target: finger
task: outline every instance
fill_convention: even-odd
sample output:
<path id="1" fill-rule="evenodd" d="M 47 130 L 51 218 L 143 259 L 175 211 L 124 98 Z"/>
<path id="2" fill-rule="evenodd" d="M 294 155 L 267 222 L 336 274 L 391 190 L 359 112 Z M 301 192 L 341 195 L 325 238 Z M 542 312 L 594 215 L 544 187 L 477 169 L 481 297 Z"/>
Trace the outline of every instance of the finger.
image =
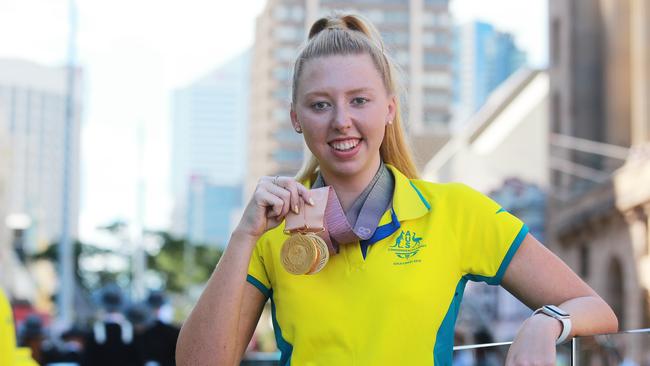
<path id="1" fill-rule="evenodd" d="M 279 215 L 283 217 L 288 213 L 291 208 L 291 195 L 290 191 L 278 185 L 272 184 L 266 184 L 265 187 L 267 191 L 281 199 L 283 201 L 283 205 Z"/>
<path id="2" fill-rule="evenodd" d="M 283 209 L 284 204 L 284 200 L 272 193 L 267 190 L 261 190 L 256 193 L 256 201 L 258 204 L 266 209 L 266 216 L 269 217 L 269 216 L 276 217 L 280 216 Z"/>
<path id="3" fill-rule="evenodd" d="M 296 182 L 296 186 L 298 193 L 306 203 L 313 206 L 315 203 L 314 204 L 313 198 L 311 198 L 310 190 L 307 188 L 302 184 L 298 182 Z"/>
<path id="4" fill-rule="evenodd" d="M 300 210 L 300 196 L 298 192 L 298 186 L 297 188 L 298 183 L 293 178 L 289 178 L 283 182 L 282 187 L 283 187 L 290 192 L 290 199 L 291 209 L 295 214 L 299 214 Z"/>

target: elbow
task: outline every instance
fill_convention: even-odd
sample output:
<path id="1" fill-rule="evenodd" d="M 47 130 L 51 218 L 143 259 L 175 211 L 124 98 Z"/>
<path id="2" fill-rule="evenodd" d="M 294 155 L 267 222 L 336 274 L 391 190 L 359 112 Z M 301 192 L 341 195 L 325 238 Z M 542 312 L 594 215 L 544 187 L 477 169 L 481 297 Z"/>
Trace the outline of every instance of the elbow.
<path id="1" fill-rule="evenodd" d="M 611 308 L 610 309 L 609 308 L 610 312 L 609 328 L 607 332 L 608 333 L 617 333 L 619 330 L 619 322 L 618 318 Z"/>
<path id="2" fill-rule="evenodd" d="M 601 299 L 603 302 L 605 310 L 602 319 L 604 319 L 602 331 L 598 333 L 617 333 L 619 330 L 619 321 L 617 316 L 611 307 L 605 301 Z"/>

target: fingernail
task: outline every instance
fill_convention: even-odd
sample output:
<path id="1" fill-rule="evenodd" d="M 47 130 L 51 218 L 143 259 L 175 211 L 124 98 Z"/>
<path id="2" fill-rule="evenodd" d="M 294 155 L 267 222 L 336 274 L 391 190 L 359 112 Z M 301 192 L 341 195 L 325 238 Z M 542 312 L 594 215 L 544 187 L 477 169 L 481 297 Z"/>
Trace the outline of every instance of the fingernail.
<path id="1" fill-rule="evenodd" d="M 312 205 L 312 207 L 315 203 L 313 199 L 313 198 L 310 197 L 309 200 L 310 205 Z"/>
<path id="2" fill-rule="evenodd" d="M 294 213 L 299 214 L 299 210 L 298 205 L 294 205 L 294 208 L 293 209 Z"/>

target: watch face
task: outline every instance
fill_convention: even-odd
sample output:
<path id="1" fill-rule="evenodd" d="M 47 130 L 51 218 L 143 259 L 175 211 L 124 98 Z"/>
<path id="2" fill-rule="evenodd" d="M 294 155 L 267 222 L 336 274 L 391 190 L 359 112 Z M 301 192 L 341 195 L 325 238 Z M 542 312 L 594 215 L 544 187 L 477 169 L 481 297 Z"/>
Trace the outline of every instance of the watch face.
<path id="1" fill-rule="evenodd" d="M 555 317 L 561 318 L 565 318 L 570 316 L 569 314 L 558 307 L 553 305 L 548 305 L 544 306 L 544 308 L 551 316 L 555 315 Z"/>

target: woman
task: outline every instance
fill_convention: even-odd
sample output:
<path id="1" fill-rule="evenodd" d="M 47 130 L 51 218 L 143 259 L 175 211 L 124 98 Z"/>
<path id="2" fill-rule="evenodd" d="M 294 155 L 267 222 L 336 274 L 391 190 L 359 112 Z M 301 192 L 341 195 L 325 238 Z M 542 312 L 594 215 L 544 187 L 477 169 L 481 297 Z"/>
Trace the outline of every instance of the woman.
<path id="1" fill-rule="evenodd" d="M 554 365 L 556 341 L 573 336 L 617 331 L 617 319 L 608 305 L 564 264 L 533 237 L 523 223 L 483 195 L 461 184 L 436 184 L 415 179 L 417 175 L 402 134 L 395 70 L 374 27 L 359 17 L 350 15 L 326 17 L 315 22 L 309 33 L 309 41 L 299 55 L 294 68 L 291 120 L 297 133 L 302 133 L 312 155 L 296 177 L 265 177 L 261 178 L 240 222 L 199 301 L 182 328 L 177 347 L 177 362 L 182 365 L 238 365 L 267 299 L 271 298 L 276 338 L 283 357 L 281 364 L 348 365 L 447 365 L 451 364 L 454 325 L 466 281 L 473 280 L 502 285 L 533 309 L 542 309 L 523 323 L 509 352 L 507 364 Z M 315 275 L 293 275 L 283 268 L 280 260 L 282 243 L 287 239 L 283 223 L 290 210 L 296 214 L 313 204 L 310 188 L 331 185 L 351 226 L 361 219 L 367 203 L 385 200 L 389 204 L 379 214 L 371 238 L 340 244 L 323 269 Z"/>

